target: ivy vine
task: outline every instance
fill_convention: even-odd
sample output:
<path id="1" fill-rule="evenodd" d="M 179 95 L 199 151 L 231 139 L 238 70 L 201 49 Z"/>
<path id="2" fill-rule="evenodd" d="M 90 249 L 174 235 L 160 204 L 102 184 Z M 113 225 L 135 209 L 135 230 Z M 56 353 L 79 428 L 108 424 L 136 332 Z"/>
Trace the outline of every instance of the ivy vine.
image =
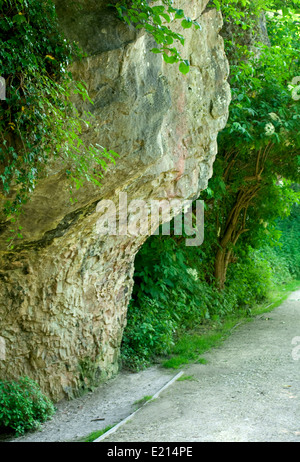
<path id="1" fill-rule="evenodd" d="M 78 94 L 84 99 L 89 98 L 85 84 L 74 80 L 68 68 L 74 59 L 82 57 L 80 50 L 65 39 L 58 26 L 54 3 L 50 0 L 0 0 L 0 76 L 5 79 L 6 89 L 6 99 L 0 104 L 0 195 L 4 201 L 4 210 L 5 220 L 10 219 L 20 212 L 22 205 L 27 201 L 30 194 L 34 189 L 38 180 L 45 172 L 45 168 L 51 159 L 58 158 L 65 164 L 67 174 L 78 188 L 87 180 L 99 186 L 108 162 L 115 162 L 116 153 L 105 149 L 100 146 L 85 145 L 80 136 L 83 122 L 71 101 L 71 94 Z M 91 114 L 83 114 L 85 124 Z"/>

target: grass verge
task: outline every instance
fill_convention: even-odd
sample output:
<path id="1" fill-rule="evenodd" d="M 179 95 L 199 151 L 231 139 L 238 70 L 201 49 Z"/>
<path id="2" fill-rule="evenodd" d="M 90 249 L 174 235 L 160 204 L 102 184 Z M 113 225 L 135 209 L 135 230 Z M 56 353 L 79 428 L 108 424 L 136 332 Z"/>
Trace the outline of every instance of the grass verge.
<path id="1" fill-rule="evenodd" d="M 237 313 L 229 316 L 215 323 L 209 322 L 205 325 L 179 336 L 173 348 L 170 358 L 162 362 L 162 366 L 166 368 L 177 369 L 187 364 L 194 363 L 199 363 L 204 364 L 208 362 L 200 356 L 214 347 L 218 347 L 230 335 L 234 328 L 246 322 L 252 321 L 257 316 L 270 311 L 282 304 L 291 293 L 300 287 L 300 281 L 296 280 L 284 285 L 274 287 L 267 300 L 262 304 L 254 306 L 248 314 L 243 311 Z"/>
<path id="2" fill-rule="evenodd" d="M 176 380 L 178 381 L 194 381 L 196 380 L 194 376 L 192 375 L 183 375 Z"/>
<path id="3" fill-rule="evenodd" d="M 134 404 L 135 405 L 139 408 L 143 406 L 144 404 L 152 399 L 152 396 L 151 395 L 147 395 L 145 396 L 139 400 L 135 401 Z"/>
<path id="4" fill-rule="evenodd" d="M 93 432 L 79 440 L 78 442 L 92 442 L 101 436 L 112 428 L 114 427 L 112 426 L 108 426 L 104 428 L 104 429 L 96 431 Z"/>

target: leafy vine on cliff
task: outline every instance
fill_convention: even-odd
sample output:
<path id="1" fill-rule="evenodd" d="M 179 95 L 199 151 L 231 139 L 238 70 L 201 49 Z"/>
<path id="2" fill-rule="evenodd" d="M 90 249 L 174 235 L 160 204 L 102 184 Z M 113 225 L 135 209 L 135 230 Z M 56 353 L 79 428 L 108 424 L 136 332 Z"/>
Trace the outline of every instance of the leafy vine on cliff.
<path id="1" fill-rule="evenodd" d="M 66 173 L 75 183 L 77 188 L 86 180 L 99 185 L 108 162 L 115 162 L 116 153 L 106 150 L 99 146 L 85 145 L 81 137 L 82 121 L 71 100 L 71 95 L 78 94 L 84 99 L 89 98 L 84 82 L 75 81 L 68 69 L 74 58 L 81 58 L 80 49 L 65 39 L 59 29 L 54 5 L 51 0 L 0 0 L 0 75 L 5 82 L 6 94 L 0 106 L 0 191 L 4 204 L 4 215 L 6 220 L 19 213 L 23 204 L 27 201 L 38 180 L 45 172 L 45 168 L 51 159 L 57 158 L 65 165 Z M 86 124 L 90 115 L 84 114 Z"/>

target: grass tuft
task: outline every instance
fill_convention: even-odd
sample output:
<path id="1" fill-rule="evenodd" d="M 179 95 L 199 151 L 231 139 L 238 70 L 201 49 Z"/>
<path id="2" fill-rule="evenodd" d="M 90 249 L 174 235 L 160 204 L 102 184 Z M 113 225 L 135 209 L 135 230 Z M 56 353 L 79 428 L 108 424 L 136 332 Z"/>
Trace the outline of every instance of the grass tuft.
<path id="1" fill-rule="evenodd" d="M 178 381 L 195 381 L 198 379 L 194 379 L 196 378 L 192 375 L 183 375 L 176 380 Z"/>
<path id="2" fill-rule="evenodd" d="M 138 407 L 141 407 L 142 406 L 147 402 L 152 399 L 152 396 L 151 395 L 147 395 L 142 398 L 134 402 L 134 405 L 138 405 Z"/>
<path id="3" fill-rule="evenodd" d="M 78 442 L 92 442 L 101 436 L 105 433 L 109 431 L 109 430 L 114 427 L 111 425 L 112 426 L 108 426 L 101 430 L 99 430 L 92 432 L 88 435 L 79 440 Z"/>

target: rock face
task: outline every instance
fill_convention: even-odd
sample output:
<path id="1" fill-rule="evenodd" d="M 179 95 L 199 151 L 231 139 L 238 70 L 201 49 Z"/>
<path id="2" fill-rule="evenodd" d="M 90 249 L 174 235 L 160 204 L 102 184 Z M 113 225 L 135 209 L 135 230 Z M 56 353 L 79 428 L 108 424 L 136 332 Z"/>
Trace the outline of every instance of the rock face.
<path id="1" fill-rule="evenodd" d="M 86 0 L 79 2 L 81 8 L 76 10 L 72 1 L 60 1 L 56 3 L 61 26 L 69 38 L 77 40 L 87 55 L 82 61 L 75 64 L 73 70 L 74 78 L 86 80 L 94 106 L 84 106 L 96 116 L 83 135 L 93 144 L 97 143 L 119 153 L 116 166 L 110 166 L 100 190 L 90 184 L 76 191 L 76 203 L 70 204 L 67 179 L 64 170 L 57 165 L 51 167 L 48 177 L 38 185 L 20 220 L 24 239 L 17 241 L 13 251 L 7 251 L 6 242 L 9 230 L 2 227 L 0 238 L 0 378 L 12 379 L 27 375 L 38 381 L 43 391 L 56 401 L 66 396 L 76 396 L 81 390 L 117 373 L 120 344 L 133 284 L 134 257 L 145 240 L 146 235 L 99 235 L 97 228 L 99 217 L 99 203 L 105 199 L 113 200 L 118 210 L 119 194 L 126 193 L 128 202 L 136 199 L 145 201 L 177 198 L 181 201 L 197 198 L 212 174 L 212 167 L 217 151 L 216 137 L 227 121 L 230 92 L 227 82 L 228 66 L 219 32 L 222 26 L 222 18 L 217 10 L 205 10 L 207 1 L 191 0 L 176 3 L 203 26 L 201 30 L 185 30 L 186 42 L 182 53 L 191 63 L 191 71 L 185 76 L 179 74 L 178 65 L 165 64 L 160 56 L 149 52 L 155 44 L 149 35 L 141 31 L 137 33 L 115 17 L 114 10 L 106 7 L 107 1 Z"/>

